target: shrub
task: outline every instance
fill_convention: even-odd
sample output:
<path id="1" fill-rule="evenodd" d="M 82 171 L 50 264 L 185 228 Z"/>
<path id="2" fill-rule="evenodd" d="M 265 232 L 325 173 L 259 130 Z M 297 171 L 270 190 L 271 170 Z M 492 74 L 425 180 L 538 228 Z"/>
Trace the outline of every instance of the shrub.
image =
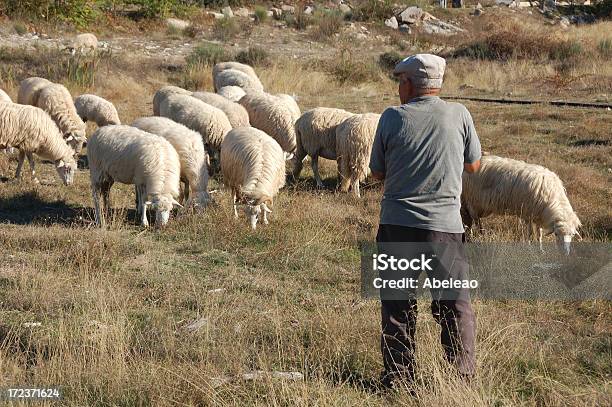
<path id="1" fill-rule="evenodd" d="M 27 27 L 23 24 L 18 22 L 14 24 L 13 27 L 15 31 L 18 35 L 23 35 L 27 33 L 28 31 Z"/>
<path id="2" fill-rule="evenodd" d="M 315 40 L 327 40 L 339 32 L 343 24 L 344 19 L 343 14 L 335 10 L 319 10 L 315 12 L 313 19 L 313 23 L 315 26 L 312 35 Z"/>
<path id="3" fill-rule="evenodd" d="M 208 43 L 202 43 L 193 49 L 191 53 L 187 58 L 187 62 L 189 66 L 206 65 L 213 65 L 219 62 L 225 61 L 229 59 L 225 49 L 221 46 L 216 44 Z"/>
<path id="4" fill-rule="evenodd" d="M 229 18 L 225 17 L 215 21 L 214 32 L 215 37 L 223 41 L 226 41 L 230 39 L 235 37 L 240 31 L 240 27 L 234 18 Z"/>
<path id="5" fill-rule="evenodd" d="M 268 19 L 268 11 L 266 7 L 261 5 L 257 5 L 254 9 L 255 22 L 259 24 L 266 22 Z"/>
<path id="6" fill-rule="evenodd" d="M 574 58 L 584 53 L 583 47 L 578 41 L 574 40 L 569 40 L 567 41 L 562 41 L 556 46 L 551 47 L 549 53 L 550 59 L 557 60 L 565 60 Z"/>
<path id="7" fill-rule="evenodd" d="M 294 14 L 288 13 L 283 13 L 283 19 L 288 27 L 294 28 L 298 30 L 304 30 L 311 25 L 313 20 L 312 16 L 305 13 L 303 7 L 296 7 Z"/>
<path id="8" fill-rule="evenodd" d="M 597 46 L 597 48 L 601 56 L 605 58 L 611 58 L 612 56 L 612 38 L 605 38 L 607 39 L 600 40 Z"/>
<path id="9" fill-rule="evenodd" d="M 348 83 L 358 84 L 363 82 L 372 81 L 380 78 L 380 70 L 373 61 L 365 61 L 361 58 L 356 58 L 346 49 L 342 51 L 339 59 L 334 59 L 328 66 L 328 70 L 333 77 L 341 84 Z"/>
<path id="10" fill-rule="evenodd" d="M 246 50 L 241 51 L 236 55 L 235 60 L 239 62 L 253 66 L 268 66 L 270 63 L 270 58 L 268 52 L 262 48 L 258 47 L 251 47 Z"/>
<path id="11" fill-rule="evenodd" d="M 370 21 L 368 20 L 382 21 L 394 15 L 394 11 L 393 2 L 390 0 L 362 0 L 356 4 L 353 13 L 353 18 L 359 21 Z"/>
<path id="12" fill-rule="evenodd" d="M 397 52 L 393 51 L 389 52 L 385 52 L 379 56 L 379 65 L 385 70 L 389 71 L 393 70 L 396 65 L 403 59 Z"/>

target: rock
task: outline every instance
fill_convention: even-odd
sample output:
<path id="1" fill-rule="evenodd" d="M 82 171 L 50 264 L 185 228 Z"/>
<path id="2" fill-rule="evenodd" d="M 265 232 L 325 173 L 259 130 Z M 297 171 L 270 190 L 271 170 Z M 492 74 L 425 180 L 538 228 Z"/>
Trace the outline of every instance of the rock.
<path id="1" fill-rule="evenodd" d="M 309 15 L 311 15 L 314 11 L 313 7 L 309 6 L 306 6 L 304 10 L 304 14 Z"/>
<path id="2" fill-rule="evenodd" d="M 234 14 L 231 8 L 232 7 L 227 6 L 222 9 L 222 11 L 223 15 L 228 18 L 233 18 L 234 16 Z"/>
<path id="3" fill-rule="evenodd" d="M 563 28 L 568 28 L 570 25 L 571 24 L 569 19 L 567 17 L 563 16 L 564 17 L 561 17 L 559 22 L 560 24 Z"/>
<path id="4" fill-rule="evenodd" d="M 238 9 L 234 12 L 235 17 L 236 16 L 245 18 L 249 17 L 250 13 L 248 9 L 243 7 L 242 7 Z"/>
<path id="5" fill-rule="evenodd" d="M 464 30 L 458 27 L 448 23 L 438 20 L 430 21 L 424 22 L 423 27 L 423 31 L 428 34 L 453 35 L 459 32 L 463 32 Z"/>
<path id="6" fill-rule="evenodd" d="M 295 12 L 295 7 L 290 5 L 282 5 L 281 8 L 282 12 L 284 12 L 290 14 L 294 14 Z"/>
<path id="7" fill-rule="evenodd" d="M 271 18 L 275 16 L 274 15 L 273 11 L 269 10 L 266 13 L 266 15 L 269 17 L 267 18 Z"/>
<path id="8" fill-rule="evenodd" d="M 350 18 L 352 15 L 352 10 L 349 5 L 342 3 L 340 5 L 339 3 L 338 10 L 341 12 L 345 18 Z"/>
<path id="9" fill-rule="evenodd" d="M 182 328 L 190 332 L 195 332 L 199 330 L 201 328 L 207 325 L 208 325 L 208 320 L 206 317 L 202 317 L 192 322 Z"/>
<path id="10" fill-rule="evenodd" d="M 389 27 L 393 29 L 398 29 L 399 27 L 398 22 L 395 16 L 392 17 L 384 21 L 385 26 Z"/>
<path id="11" fill-rule="evenodd" d="M 476 3 L 478 4 L 475 6 L 475 9 L 482 10 L 483 8 L 483 7 L 480 3 Z"/>
<path id="12" fill-rule="evenodd" d="M 182 31 L 186 29 L 190 26 L 190 23 L 186 21 L 180 19 L 174 18 L 167 18 L 166 20 L 166 24 L 169 29 L 177 30 L 178 31 Z"/>
<path id="13" fill-rule="evenodd" d="M 276 19 L 280 19 L 282 18 L 283 10 L 274 7 L 269 10 L 272 12 L 272 16 Z"/>
<path id="14" fill-rule="evenodd" d="M 483 14 L 483 11 L 480 9 L 475 9 L 473 13 L 472 14 L 472 15 L 477 16 L 479 16 Z"/>
<path id="15" fill-rule="evenodd" d="M 399 19 L 398 17 L 399 22 L 404 23 L 411 24 L 415 24 L 421 20 L 423 13 L 421 8 L 414 6 L 412 6 L 407 8 L 399 14 Z"/>
<path id="16" fill-rule="evenodd" d="M 510 4 L 514 3 L 514 0 L 495 0 L 495 2 L 497 5 L 506 6 L 510 6 Z"/>
<path id="17" fill-rule="evenodd" d="M 218 20 L 218 19 L 222 19 L 225 18 L 225 15 L 221 13 L 213 12 L 207 12 L 207 15 L 209 15 L 213 17 Z"/>
<path id="18" fill-rule="evenodd" d="M 411 33 L 411 29 L 409 25 L 404 23 L 400 25 L 399 26 L 399 31 L 405 33 L 409 34 Z"/>
<path id="19" fill-rule="evenodd" d="M 260 370 L 256 371 L 250 372 L 242 374 L 242 379 L 246 381 L 250 381 L 268 378 L 271 377 L 277 379 L 282 379 L 294 381 L 301 381 L 304 379 L 304 375 L 299 372 L 288 372 L 276 371 L 268 372 Z"/>

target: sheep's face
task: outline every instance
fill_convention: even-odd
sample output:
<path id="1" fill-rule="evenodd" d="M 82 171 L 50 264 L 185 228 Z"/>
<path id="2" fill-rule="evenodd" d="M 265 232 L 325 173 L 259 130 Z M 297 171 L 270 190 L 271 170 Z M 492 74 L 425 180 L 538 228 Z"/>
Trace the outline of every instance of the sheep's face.
<path id="1" fill-rule="evenodd" d="M 557 242 L 557 246 L 560 251 L 566 255 L 569 255 L 571 251 L 571 243 L 574 236 L 576 235 L 580 236 L 576 228 L 565 225 L 556 225 L 554 228 L 554 232 Z"/>
<path id="2" fill-rule="evenodd" d="M 151 207 L 156 213 L 156 226 L 161 227 L 165 226 L 168 222 L 170 217 L 170 213 L 174 206 L 183 207 L 174 198 L 163 196 L 161 196 L 151 202 L 146 202 L 146 205 Z"/>
<path id="3" fill-rule="evenodd" d="M 246 205 L 244 209 L 245 213 L 249 219 L 252 230 L 256 230 L 257 223 L 262 211 L 262 210 L 260 205 L 256 205 L 251 201 Z"/>
<path id="4" fill-rule="evenodd" d="M 56 169 L 60 177 L 65 185 L 71 185 L 74 181 L 74 175 L 77 169 L 77 165 L 75 161 L 67 162 L 59 159 L 56 163 Z"/>

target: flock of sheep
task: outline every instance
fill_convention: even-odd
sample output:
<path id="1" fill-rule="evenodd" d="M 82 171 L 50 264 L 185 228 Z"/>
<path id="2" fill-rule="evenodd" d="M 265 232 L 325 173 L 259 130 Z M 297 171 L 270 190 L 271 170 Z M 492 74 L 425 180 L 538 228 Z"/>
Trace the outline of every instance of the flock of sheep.
<path id="1" fill-rule="evenodd" d="M 29 78 L 21 82 L 17 105 L 0 90 L 0 148 L 14 148 L 20 150 L 16 178 L 20 177 L 23 163 L 26 156 L 35 177 L 32 153 L 55 162 L 59 175 L 65 184 L 71 184 L 76 166 L 75 158 L 86 141 L 93 198 L 97 224 L 104 225 L 105 212 L 101 212 L 100 197 L 106 212 L 110 209 L 109 191 L 114 182 L 136 185 L 137 213 L 143 225 L 148 225 L 147 207 L 156 211 L 156 226 L 167 223 L 173 205 L 204 207 L 209 202 L 208 177 L 220 169 L 223 182 L 231 191 L 234 213 L 238 217 L 237 206 L 243 207 L 254 230 L 260 217 L 266 224 L 276 195 L 285 184 L 287 172 L 292 179 L 299 177 L 305 157 L 309 155 L 316 184 L 323 187 L 318 168 L 318 157 L 337 161 L 341 190 L 360 197 L 359 184 L 367 177 L 371 149 L 380 115 L 372 113 L 356 114 L 340 109 L 319 107 L 302 113 L 295 99 L 287 94 L 268 94 L 252 67 L 235 61 L 216 64 L 212 72 L 215 92 L 193 92 L 174 86 L 165 86 L 156 92 L 153 99 L 153 116 L 140 118 L 129 125 L 121 125 L 117 111 L 112 103 L 94 95 L 82 95 L 73 100 L 66 88 L 42 78 Z M 557 175 L 543 167 L 507 158 L 484 155 L 479 173 L 463 175 L 462 214 L 467 225 L 480 225 L 480 219 L 491 214 L 513 214 L 530 223 L 534 232 L 554 233 L 560 243 L 569 243 L 580 227 L 580 222 L 570 204 L 561 181 Z M 86 138 L 84 121 L 94 121 L 99 127 L 90 137 Z"/>

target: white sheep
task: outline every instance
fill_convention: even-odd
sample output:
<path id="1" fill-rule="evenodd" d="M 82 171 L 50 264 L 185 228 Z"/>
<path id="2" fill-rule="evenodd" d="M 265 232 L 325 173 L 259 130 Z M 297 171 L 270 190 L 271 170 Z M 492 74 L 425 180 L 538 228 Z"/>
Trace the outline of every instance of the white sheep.
<path id="1" fill-rule="evenodd" d="M 292 112 L 292 114 L 296 117 L 296 121 L 301 115 L 301 110 L 297 102 L 297 96 L 293 95 L 283 94 L 277 94 L 273 96 L 275 96 L 280 99 L 284 101 L 287 105 L 287 106 Z"/>
<path id="2" fill-rule="evenodd" d="M 12 103 L 12 99 L 10 97 L 4 90 L 0 89 L 0 102 L 5 102 Z"/>
<path id="3" fill-rule="evenodd" d="M 297 146 L 295 156 L 292 161 L 293 169 L 293 177 L 297 178 L 302 170 L 304 158 L 308 155 L 311 157 L 311 165 L 315 180 L 318 187 L 322 189 L 323 185 L 319 172 L 318 165 L 318 158 L 320 157 L 331 160 L 336 160 L 336 129 L 338 125 L 354 114 L 344 110 L 332 108 L 319 107 L 306 112 L 295 122 L 296 140 Z"/>
<path id="4" fill-rule="evenodd" d="M 271 212 L 274 198 L 285 183 L 285 163 L 283 151 L 278 143 L 264 132 L 250 127 L 242 127 L 232 130 L 224 139 L 221 150 L 221 168 L 224 184 L 231 189 L 234 216 L 238 217 L 237 204 L 244 204 L 246 213 L 250 220 L 251 227 L 254 231 L 259 217 L 263 212 L 263 224 L 268 224 L 267 214 Z"/>
<path id="5" fill-rule="evenodd" d="M 8 103 L 0 103 L 0 148 L 19 148 L 19 161 L 15 177 L 18 181 L 21 177 L 21 172 L 24 161 L 27 156 L 33 177 L 36 182 L 34 154 L 54 162 L 57 172 L 65 185 L 72 184 L 77 165 L 73 157 L 73 151 L 65 142 L 59 129 L 49 115 L 41 109 L 31 106 Z"/>
<path id="6" fill-rule="evenodd" d="M 347 193 L 350 187 L 356 197 L 360 197 L 360 192 L 359 183 L 365 179 L 368 174 L 369 168 L 369 164 L 373 142 L 378 124 L 381 114 L 366 113 L 351 116 L 347 118 L 340 124 L 336 127 L 336 149 L 338 170 L 340 175 L 340 190 Z"/>
<path id="7" fill-rule="evenodd" d="M 215 64 L 212 70 L 213 84 L 217 84 L 216 78 L 222 71 L 231 69 L 243 72 L 245 74 L 251 77 L 255 83 L 260 83 L 259 77 L 251 66 L 241 63 L 233 61 L 228 62 L 223 62 Z M 217 91 L 222 87 L 215 87 L 215 91 Z"/>
<path id="8" fill-rule="evenodd" d="M 122 125 L 109 125 L 97 129 L 88 141 L 88 153 L 92 194 L 95 210 L 96 223 L 103 227 L 106 221 L 100 210 L 100 195 L 102 196 L 105 212 L 110 211 L 110 189 L 114 182 L 135 185 L 137 192 L 138 212 L 141 218 L 141 224 L 147 228 L 149 224 L 146 213 L 148 205 L 156 212 L 156 225 L 163 227 L 168 221 L 173 205 L 181 206 L 176 200 L 179 194 L 180 162 L 177 153 L 167 140 L 161 137 L 130 126 Z"/>
<path id="9" fill-rule="evenodd" d="M 249 75 L 241 71 L 234 69 L 229 69 L 219 72 L 214 78 L 214 90 L 220 89 L 226 86 L 238 86 L 247 92 L 263 92 L 263 86 L 258 78 Z"/>
<path id="10" fill-rule="evenodd" d="M 36 106 L 47 112 L 57 124 L 65 139 L 77 154 L 81 151 L 83 144 L 86 140 L 85 134 L 86 126 L 77 113 L 71 94 L 63 85 L 57 84 L 49 84 L 40 91 L 37 101 Z"/>
<path id="11" fill-rule="evenodd" d="M 283 151 L 292 154 L 296 151 L 296 138 L 294 125 L 299 116 L 293 107 L 283 98 L 265 93 L 256 92 L 254 93 L 248 93 L 240 100 L 240 104 L 245 107 L 249 115 L 249 119 L 252 126 L 261 130 L 275 139 L 280 144 Z"/>
<path id="12" fill-rule="evenodd" d="M 225 86 L 217 90 L 217 94 L 218 94 L 234 102 L 238 102 L 246 93 L 243 89 L 237 86 Z"/>
<path id="13" fill-rule="evenodd" d="M 90 53 L 95 52 L 98 47 L 98 41 L 97 37 L 93 34 L 89 33 L 83 33 L 75 36 L 69 48 L 73 54 L 77 53 L 85 55 Z"/>
<path id="14" fill-rule="evenodd" d="M 200 134 L 170 119 L 163 117 L 143 117 L 134 121 L 131 126 L 138 128 L 149 133 L 155 134 L 164 138 L 174 147 L 178 154 L 181 166 L 180 174 L 181 180 L 185 185 L 184 191 L 185 203 L 188 206 L 206 206 L 210 200 L 208 189 L 209 174 L 208 173 L 208 157 Z"/>
<path id="15" fill-rule="evenodd" d="M 160 108 L 160 116 L 169 118 L 201 134 L 204 143 L 210 154 L 216 158 L 222 142 L 226 135 L 232 128 L 228 118 L 223 111 L 191 96 L 179 94 L 171 94 L 161 101 Z"/>
<path id="16" fill-rule="evenodd" d="M 21 81 L 18 93 L 17 103 L 27 105 L 37 106 L 38 98 L 41 90 L 52 83 L 52 82 L 44 78 L 36 77 L 31 77 Z"/>
<path id="17" fill-rule="evenodd" d="M 561 179 L 553 172 L 544 167 L 517 160 L 490 155 L 482 156 L 480 170 L 474 173 L 463 172 L 462 213 L 465 223 L 469 228 L 474 223 L 481 230 L 481 218 L 494 214 L 509 214 L 517 216 L 530 224 L 529 233 L 534 236 L 538 233 L 538 240 L 541 246 L 543 231 L 547 234 L 554 233 L 560 247 L 569 253 L 571 239 L 577 234 L 581 224 L 569 201 Z"/>
<path id="18" fill-rule="evenodd" d="M 83 94 L 74 99 L 74 105 L 79 116 L 84 122 L 91 121 L 96 123 L 99 128 L 106 125 L 121 124 L 116 107 L 109 101 L 96 95 L 90 94 Z"/>
<path id="19" fill-rule="evenodd" d="M 233 128 L 239 127 L 250 126 L 249 120 L 249 116 L 245 108 L 239 104 L 231 101 L 222 96 L 221 95 L 209 92 L 194 92 L 191 96 L 202 101 L 223 111 L 228 118 Z"/>
<path id="20" fill-rule="evenodd" d="M 161 101 L 171 94 L 176 94 L 191 95 L 192 93 L 191 91 L 175 86 L 169 85 L 161 88 L 154 94 L 153 101 L 153 116 L 160 116 L 159 108 Z"/>

